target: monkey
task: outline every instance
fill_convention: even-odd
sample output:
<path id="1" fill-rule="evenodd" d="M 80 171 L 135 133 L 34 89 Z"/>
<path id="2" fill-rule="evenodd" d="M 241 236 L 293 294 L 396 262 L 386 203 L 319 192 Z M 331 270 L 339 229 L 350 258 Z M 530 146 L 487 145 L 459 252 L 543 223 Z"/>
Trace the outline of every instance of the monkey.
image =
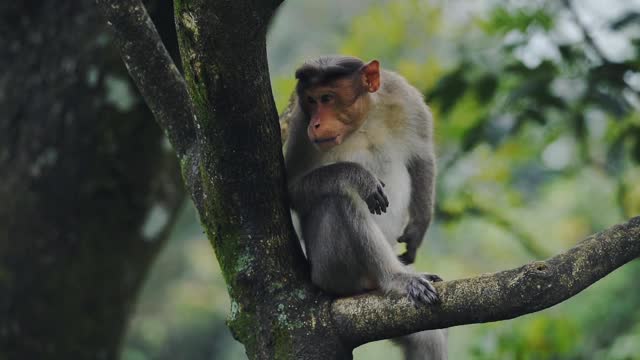
<path id="1" fill-rule="evenodd" d="M 417 250 L 431 221 L 434 206 L 436 165 L 433 141 L 433 119 L 421 93 L 399 75 L 381 68 L 379 61 L 375 60 L 366 63 L 358 58 L 346 56 L 326 56 L 305 62 L 295 73 L 296 80 L 295 97 L 289 116 L 289 134 L 285 146 L 285 161 L 290 206 L 297 219 L 297 229 L 310 266 L 312 283 L 324 291 L 339 296 L 348 296 L 374 290 L 406 297 L 416 306 L 436 304 L 440 300 L 431 282 L 442 280 L 438 275 L 417 273 L 407 266 L 414 262 Z M 406 360 L 447 359 L 447 330 L 429 330 L 394 339 L 402 346 Z M 398 242 L 406 242 L 406 251 L 398 257 L 393 246 Z"/>

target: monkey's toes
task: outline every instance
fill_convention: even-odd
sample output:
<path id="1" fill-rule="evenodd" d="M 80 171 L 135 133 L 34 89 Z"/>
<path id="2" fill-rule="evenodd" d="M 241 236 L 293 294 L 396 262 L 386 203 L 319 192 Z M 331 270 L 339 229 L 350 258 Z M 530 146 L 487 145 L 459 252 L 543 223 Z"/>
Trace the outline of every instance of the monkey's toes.
<path id="1" fill-rule="evenodd" d="M 418 275 L 410 280 L 407 285 L 407 292 L 409 300 L 416 306 L 421 304 L 430 305 L 434 304 L 439 303 L 439 298 L 435 289 L 426 276 L 422 275 Z"/>
<path id="2" fill-rule="evenodd" d="M 444 281 L 439 275 L 427 273 L 424 273 L 423 275 L 428 281 L 433 282 L 440 282 Z"/>

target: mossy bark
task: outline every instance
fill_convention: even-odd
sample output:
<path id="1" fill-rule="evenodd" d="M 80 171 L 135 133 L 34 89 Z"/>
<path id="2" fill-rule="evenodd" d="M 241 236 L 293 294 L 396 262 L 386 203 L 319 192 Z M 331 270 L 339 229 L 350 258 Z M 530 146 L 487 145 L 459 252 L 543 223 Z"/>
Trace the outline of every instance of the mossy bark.
<path id="1" fill-rule="evenodd" d="M 286 197 L 278 118 L 272 96 L 266 57 L 266 27 L 275 8 L 272 2 L 238 2 L 232 3 L 182 0 L 175 3 L 179 43 L 187 81 L 195 105 L 196 127 L 200 158 L 199 164 L 204 202 L 199 210 L 202 223 L 213 246 L 227 283 L 232 303 L 229 325 L 235 337 L 244 344 L 250 359 L 351 359 L 351 348 L 342 344 L 331 322 L 328 298 L 317 292 L 308 282 L 308 267 L 292 229 Z"/>
<path id="2" fill-rule="evenodd" d="M 150 264 L 165 240 L 169 228 L 184 198 L 184 192 L 175 155 L 164 143 L 164 137 L 130 81 L 116 49 L 110 44 L 110 36 L 92 0 L 67 2 L 41 0 L 24 2 L 5 2 L 0 7 L 0 38 L 5 56 L 0 56 L 0 104 L 3 114 L 0 118 L 0 284 L 0 359 L 113 359 L 118 357 L 119 345 L 126 327 L 126 320 Z M 165 29 L 173 30 L 172 13 L 169 5 L 169 21 L 163 20 Z"/>

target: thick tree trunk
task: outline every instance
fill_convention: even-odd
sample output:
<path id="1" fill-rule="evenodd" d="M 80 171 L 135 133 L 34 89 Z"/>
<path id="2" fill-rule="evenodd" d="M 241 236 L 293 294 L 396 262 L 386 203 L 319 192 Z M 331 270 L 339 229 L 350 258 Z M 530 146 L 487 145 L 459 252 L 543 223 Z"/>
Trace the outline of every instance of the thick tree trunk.
<path id="1" fill-rule="evenodd" d="M 175 155 L 164 142 L 164 137 L 131 82 L 92 0 L 65 1 L 40 0 L 36 1 L 7 1 L 0 5 L 0 110 L 0 295 L 0 359 L 113 359 L 117 357 L 127 318 L 149 266 L 162 244 L 184 196 Z M 167 29 L 174 28 L 170 15 Z"/>
<path id="2" fill-rule="evenodd" d="M 343 344 L 331 322 L 330 299 L 317 291 L 308 282 L 308 266 L 295 239 L 286 202 L 278 118 L 272 98 L 266 58 L 266 30 L 269 20 L 264 14 L 273 13 L 278 2 L 252 2 L 256 9 L 243 14 L 241 6 L 221 2 L 214 4 L 198 1 L 176 1 L 176 14 L 179 44 L 187 82 L 195 107 L 199 163 L 204 201 L 199 209 L 202 222 L 211 241 L 229 288 L 232 305 L 229 324 L 235 338 L 244 344 L 250 359 L 351 359 L 352 346 Z M 242 84 L 253 91 L 246 92 Z"/>

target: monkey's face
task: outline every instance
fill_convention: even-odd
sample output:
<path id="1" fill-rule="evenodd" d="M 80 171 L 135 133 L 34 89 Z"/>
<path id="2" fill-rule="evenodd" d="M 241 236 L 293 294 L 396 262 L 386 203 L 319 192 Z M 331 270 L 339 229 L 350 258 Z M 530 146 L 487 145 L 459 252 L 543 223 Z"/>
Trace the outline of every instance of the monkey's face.
<path id="1" fill-rule="evenodd" d="M 366 94 L 362 94 L 351 79 L 340 79 L 326 86 L 319 86 L 308 89 L 303 94 L 304 98 L 300 99 L 302 105 L 309 117 L 307 132 L 309 139 L 318 149 L 325 151 L 339 145 L 350 135 L 363 124 L 368 110 L 369 100 Z"/>
<path id="2" fill-rule="evenodd" d="M 305 65 L 295 73 L 299 81 L 297 88 L 299 103 L 309 121 L 307 131 L 310 141 L 320 150 L 328 150 L 342 143 L 365 122 L 371 107 L 369 94 L 377 91 L 380 85 L 380 69 L 378 60 L 373 60 L 345 74 L 342 67 L 336 64 L 330 65 L 325 64 Z M 340 75 L 336 79 L 336 70 Z M 356 59 L 359 64 L 362 61 Z"/>

